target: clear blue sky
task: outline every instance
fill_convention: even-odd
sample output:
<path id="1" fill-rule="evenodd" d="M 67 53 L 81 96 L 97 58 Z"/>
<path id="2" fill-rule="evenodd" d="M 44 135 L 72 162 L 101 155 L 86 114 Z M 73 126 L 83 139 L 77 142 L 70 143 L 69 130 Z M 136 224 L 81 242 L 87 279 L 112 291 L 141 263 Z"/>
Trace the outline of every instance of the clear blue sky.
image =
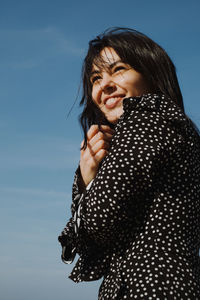
<path id="1" fill-rule="evenodd" d="M 101 281 L 76 284 L 67 278 L 72 266 L 64 265 L 60 259 L 60 247 L 57 241 L 57 237 L 70 215 L 71 189 L 74 171 L 78 165 L 80 144 L 82 137 L 77 118 L 80 111 L 77 101 L 68 120 L 66 115 L 75 101 L 80 80 L 81 63 L 86 52 L 88 41 L 108 27 L 115 26 L 132 27 L 147 34 L 165 48 L 175 63 L 184 98 L 186 111 L 200 128 L 200 98 L 199 94 L 200 46 L 200 0 L 182 0 L 136 0 L 125 1 L 111 0 L 92 1 L 44 0 L 0 0 L 0 229 L 0 288 L 2 300 L 80 300 L 97 300 L 98 287 Z"/>

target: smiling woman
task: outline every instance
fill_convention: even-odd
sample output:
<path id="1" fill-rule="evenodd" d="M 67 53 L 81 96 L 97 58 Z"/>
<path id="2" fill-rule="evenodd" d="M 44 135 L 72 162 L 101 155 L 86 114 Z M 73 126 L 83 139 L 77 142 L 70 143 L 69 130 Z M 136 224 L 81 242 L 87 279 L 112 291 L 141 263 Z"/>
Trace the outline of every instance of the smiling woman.
<path id="1" fill-rule="evenodd" d="M 115 124 L 123 112 L 123 99 L 129 97 L 133 97 L 141 95 L 152 91 L 141 74 L 133 69 L 130 65 L 122 62 L 117 54 L 113 48 L 104 48 L 100 54 L 101 58 L 104 63 L 104 68 L 94 64 L 92 73 L 91 74 L 92 92 L 92 96 L 93 100 L 97 105 L 103 113 L 108 121 Z"/>
<path id="2" fill-rule="evenodd" d="M 195 126 L 185 113 L 182 97 L 173 63 L 165 51 L 157 44 L 143 34 L 131 29 L 116 28 L 105 32 L 89 43 L 89 49 L 83 65 L 83 95 L 80 103 L 85 105 L 80 118 L 85 138 L 81 145 L 80 163 L 75 175 L 72 197 L 71 218 L 59 237 L 62 248 L 62 260 L 66 263 L 72 263 L 77 252 L 80 257 L 69 277 L 75 282 L 103 279 L 99 292 L 98 300 L 147 299 L 200 299 L 200 261 L 199 256 L 200 238 L 200 136 Z"/>

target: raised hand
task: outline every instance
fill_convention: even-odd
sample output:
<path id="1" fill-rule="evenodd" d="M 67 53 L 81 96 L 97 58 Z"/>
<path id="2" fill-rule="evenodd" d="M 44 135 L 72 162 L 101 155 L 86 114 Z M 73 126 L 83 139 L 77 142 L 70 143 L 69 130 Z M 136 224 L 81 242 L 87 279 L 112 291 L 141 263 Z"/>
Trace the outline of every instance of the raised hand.
<path id="1" fill-rule="evenodd" d="M 109 127 L 110 126 L 105 125 L 101 125 L 101 132 L 99 129 L 98 125 L 92 125 L 88 131 L 87 136 L 87 148 L 81 150 L 80 161 L 80 167 L 83 183 L 86 187 L 92 179 L 94 179 L 97 173 L 99 166 L 100 163 L 107 154 L 108 154 L 111 140 L 114 133 L 114 130 Z M 82 147 L 84 142 L 82 142 L 81 147 Z"/>

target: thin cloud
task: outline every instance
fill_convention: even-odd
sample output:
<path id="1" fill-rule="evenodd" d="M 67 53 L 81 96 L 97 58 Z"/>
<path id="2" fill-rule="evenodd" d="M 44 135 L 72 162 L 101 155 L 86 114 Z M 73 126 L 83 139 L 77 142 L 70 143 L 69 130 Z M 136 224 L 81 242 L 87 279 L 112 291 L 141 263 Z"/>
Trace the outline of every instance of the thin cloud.
<path id="1" fill-rule="evenodd" d="M 33 197 L 31 196 L 54 198 L 59 199 L 57 198 L 62 198 L 71 197 L 71 194 L 66 194 L 66 192 L 60 192 L 52 190 L 37 189 L 33 188 L 15 187 L 0 187 L 0 193 L 3 193 L 11 196 L 14 195 L 15 197 L 22 196 L 26 196 Z"/>
<path id="2" fill-rule="evenodd" d="M 48 27 L 43 29 L 35 30 L 0 30 L 1 50 L 1 54 L 0 63 L 1 67 L 5 67 L 26 69 L 30 69 L 38 66 L 50 58 L 55 58 L 60 55 L 75 56 L 79 56 L 83 55 L 83 49 L 77 46 L 60 31 L 53 27 Z"/>
<path id="3" fill-rule="evenodd" d="M 57 137 L 50 137 L 34 135 L 20 135 L 13 137 L 12 141 L 8 142 L 0 148 L 0 160 L 1 170 L 5 169 L 10 170 L 26 168 L 41 169 L 49 170 L 68 169 L 76 168 L 79 157 L 79 149 L 75 142 L 71 141 L 72 140 L 67 141 L 66 139 Z"/>

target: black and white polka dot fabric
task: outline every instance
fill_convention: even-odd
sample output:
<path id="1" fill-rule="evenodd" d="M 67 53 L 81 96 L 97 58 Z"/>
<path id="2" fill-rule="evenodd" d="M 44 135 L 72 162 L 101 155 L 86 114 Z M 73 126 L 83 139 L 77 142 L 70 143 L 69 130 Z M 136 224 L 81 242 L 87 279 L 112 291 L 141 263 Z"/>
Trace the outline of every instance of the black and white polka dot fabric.
<path id="1" fill-rule="evenodd" d="M 140 97 L 128 98 L 123 101 L 124 112 L 115 127 L 115 132 L 108 155 L 103 161 L 98 173 L 88 190 L 81 195 L 78 188 L 79 170 L 77 170 L 73 187 L 72 216 L 59 238 L 63 248 L 62 258 L 66 262 L 72 262 L 76 252 L 80 257 L 69 277 L 75 282 L 96 280 L 103 277 L 99 292 L 98 300 L 145 299 L 158 299 L 162 300 L 175 299 L 200 299 L 200 260 L 199 256 L 200 240 L 200 138 L 190 121 L 171 99 L 161 96 L 148 94 Z"/>

